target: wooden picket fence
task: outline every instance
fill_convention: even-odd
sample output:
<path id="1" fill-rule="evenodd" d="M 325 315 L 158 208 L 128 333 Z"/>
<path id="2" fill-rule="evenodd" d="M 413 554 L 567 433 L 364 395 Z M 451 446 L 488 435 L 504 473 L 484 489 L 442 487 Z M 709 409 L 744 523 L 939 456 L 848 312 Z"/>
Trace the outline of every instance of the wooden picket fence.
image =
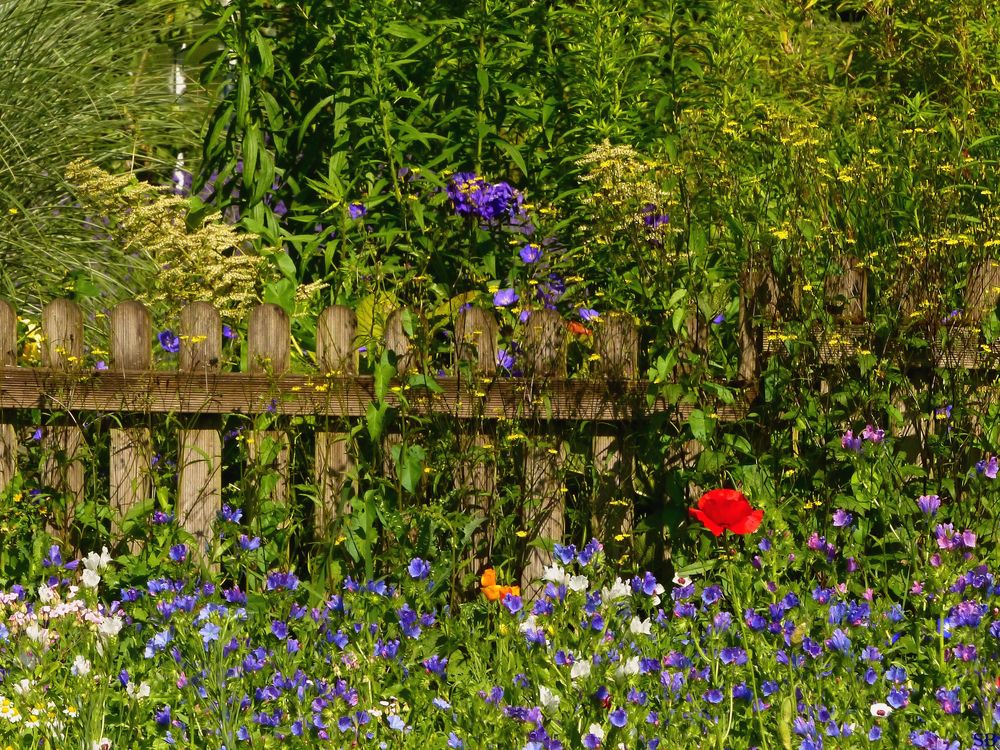
<path id="1" fill-rule="evenodd" d="M 353 310 L 339 305 L 326 308 L 317 319 L 316 369 L 309 373 L 290 373 L 290 320 L 279 306 L 264 303 L 251 312 L 248 322 L 246 372 L 222 372 L 222 327 L 219 312 L 207 303 L 192 303 L 181 310 L 177 370 L 153 370 L 154 331 L 148 310 L 139 302 L 123 301 L 110 312 L 110 355 L 104 372 L 84 367 L 84 315 L 73 301 L 55 300 L 42 309 L 42 367 L 18 366 L 15 310 L 0 300 L 0 491 L 17 471 L 18 411 L 37 409 L 59 417 L 44 429 L 43 445 L 49 450 L 42 481 L 81 501 L 84 492 L 83 435 L 76 414 L 115 414 L 116 426 L 110 430 L 109 494 L 114 525 L 151 493 L 152 435 L 136 416 L 166 412 L 187 417 L 178 433 L 178 481 L 175 512 L 182 525 L 202 543 L 207 540 L 222 499 L 222 415 L 312 415 L 316 420 L 314 477 L 318 492 L 316 527 L 324 530 L 343 509 L 337 505 L 353 467 L 349 420 L 364 417 L 376 397 L 374 376 L 358 374 L 357 319 Z M 567 325 L 556 312 L 534 312 L 525 327 L 520 377 L 502 376 L 497 364 L 497 322 L 493 312 L 470 308 L 456 316 L 454 367 L 430 387 L 415 369 L 419 360 L 404 332 L 402 310 L 388 315 L 383 328 L 383 345 L 394 354 L 398 377 L 384 398 L 395 407 L 405 398 L 407 415 L 445 415 L 465 422 L 463 460 L 455 476 L 468 512 L 486 514 L 496 477 L 487 457 L 495 419 L 517 419 L 527 438 L 524 459 L 526 506 L 535 510 L 523 521 L 534 537 L 560 540 L 564 531 L 565 491 L 560 485 L 561 425 L 585 420 L 596 424 L 591 456 L 599 473 L 611 483 L 632 475 L 626 435 L 630 424 L 656 411 L 674 410 L 677 420 L 686 420 L 692 407 L 671 405 L 647 396 L 648 384 L 638 379 L 639 334 L 632 316 L 609 314 L 593 327 L 594 366 L 588 379 L 570 378 L 566 370 Z M 288 435 L 271 428 L 265 435 L 249 435 L 251 461 L 265 436 L 279 440 L 277 500 L 289 497 Z M 747 393 L 734 404 L 717 406 L 718 418 L 729 421 L 743 415 L 753 394 Z M 538 575 L 546 562 L 545 554 L 532 547 L 524 574 L 526 582 Z M 400 441 L 398 434 L 388 434 L 386 442 Z"/>
<path id="2" fill-rule="evenodd" d="M 280 307 L 266 303 L 255 308 L 247 319 L 247 372 L 224 372 L 220 313 L 207 303 L 192 303 L 181 310 L 177 370 L 153 370 L 154 331 L 147 308 L 135 301 L 120 302 L 110 313 L 110 355 L 105 372 L 84 367 L 84 329 L 81 308 L 67 300 L 55 300 L 42 309 L 42 366 L 19 366 L 15 310 L 0 299 L 0 492 L 17 472 L 18 441 L 24 410 L 38 409 L 54 417 L 44 431 L 43 444 L 48 450 L 42 480 L 79 501 L 84 493 L 83 433 L 76 418 L 80 413 L 115 414 L 116 426 L 110 430 L 109 494 L 114 525 L 151 493 L 152 435 L 139 416 L 167 412 L 185 417 L 178 435 L 178 481 L 175 512 L 182 525 L 200 541 L 207 541 L 222 498 L 222 418 L 231 415 L 316 416 L 313 476 L 317 490 L 316 527 L 324 530 L 345 508 L 337 507 L 354 464 L 349 422 L 363 417 L 378 399 L 374 376 L 358 373 L 358 326 L 355 311 L 339 305 L 325 309 L 318 317 L 314 371 L 290 373 L 290 320 Z M 636 421 L 667 410 L 678 424 L 689 418 L 693 405 L 668 404 L 650 394 L 648 382 L 638 379 L 639 334 L 632 316 L 608 313 L 593 328 L 594 363 L 586 377 L 569 377 L 566 355 L 569 332 L 565 321 L 553 311 L 535 311 L 527 322 L 518 363 L 524 374 L 515 378 L 497 368 L 498 323 L 492 311 L 469 308 L 456 314 L 453 365 L 445 375 L 424 376 L 415 369 L 422 360 L 404 333 L 404 310 L 392 312 L 382 326 L 383 345 L 393 354 L 398 375 L 384 400 L 414 416 L 443 415 L 464 423 L 455 480 L 466 511 L 486 515 L 497 481 L 489 457 L 496 419 L 517 419 L 524 433 L 525 527 L 533 538 L 559 540 L 564 533 L 565 491 L 559 482 L 564 456 L 559 432 L 568 423 L 586 421 L 595 424 L 591 460 L 604 485 L 598 493 L 607 498 L 630 494 L 622 486 L 633 476 L 628 436 Z M 778 285 L 770 278 L 746 274 L 741 287 L 737 339 L 740 360 L 735 403 L 710 405 L 719 421 L 741 420 L 755 399 L 761 360 L 781 354 L 782 339 L 768 334 L 768 321 L 777 318 Z M 972 270 L 966 292 L 966 308 L 946 347 L 922 353 L 914 368 L 952 367 L 992 372 L 1000 368 L 1000 346 L 983 344 L 978 325 L 1000 296 L 1000 265 L 990 260 Z M 842 305 L 841 329 L 817 335 L 819 364 L 849 363 L 864 348 L 866 294 L 864 274 L 851 269 L 827 288 L 827 296 Z M 253 461 L 264 437 L 278 440 L 276 499 L 289 498 L 289 440 L 280 423 L 247 441 Z M 539 575 L 548 557 L 533 546 L 523 575 L 526 582 Z M 688 339 L 694 349 L 706 346 L 705 327 L 689 326 Z M 387 449 L 401 440 L 397 432 L 385 435 Z M 700 447 L 692 443 L 684 449 L 695 456 Z"/>

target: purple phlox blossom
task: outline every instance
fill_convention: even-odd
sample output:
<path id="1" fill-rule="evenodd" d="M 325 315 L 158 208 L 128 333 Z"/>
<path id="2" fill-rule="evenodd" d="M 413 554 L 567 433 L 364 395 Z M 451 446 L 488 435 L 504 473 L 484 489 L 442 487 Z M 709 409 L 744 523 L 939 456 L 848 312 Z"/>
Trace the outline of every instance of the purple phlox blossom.
<path id="1" fill-rule="evenodd" d="M 169 558 L 175 562 L 183 562 L 187 557 L 188 549 L 187 545 L 182 543 L 172 546 L 169 551 Z"/>
<path id="2" fill-rule="evenodd" d="M 108 370 L 108 367 L 105 361 L 100 360 L 95 363 L 95 370 L 103 372 Z"/>
<path id="3" fill-rule="evenodd" d="M 588 322 L 600 319 L 600 313 L 596 309 L 590 308 L 579 308 L 577 311 L 581 319 Z"/>
<path id="4" fill-rule="evenodd" d="M 842 448 L 856 452 L 860 452 L 862 445 L 862 440 L 861 436 L 855 437 L 852 430 L 847 430 L 842 437 L 841 442 Z"/>
<path id="5" fill-rule="evenodd" d="M 368 214 L 368 208 L 361 202 L 351 202 L 348 207 L 348 212 L 351 219 L 356 220 L 361 218 Z"/>
<path id="6" fill-rule="evenodd" d="M 228 339 L 233 339 L 237 336 L 229 325 L 222 325 L 222 334 L 223 338 Z"/>
<path id="7" fill-rule="evenodd" d="M 711 325 L 719 325 L 725 322 L 725 317 L 724 313 L 720 312 L 711 319 Z"/>
<path id="8" fill-rule="evenodd" d="M 241 534 L 239 537 L 239 544 L 241 549 L 245 551 L 252 551 L 260 548 L 261 544 L 261 537 L 249 537 L 245 534 Z"/>
<path id="9" fill-rule="evenodd" d="M 836 509 L 833 514 L 833 523 L 834 527 L 849 527 L 853 520 L 853 515 L 845 510 L 843 509 Z"/>
<path id="10" fill-rule="evenodd" d="M 961 705 L 959 697 L 959 688 L 949 690 L 942 687 L 935 690 L 935 696 L 942 710 L 945 714 L 954 715 L 961 713 Z"/>
<path id="11" fill-rule="evenodd" d="M 883 442 L 885 437 L 885 433 L 883 429 L 875 428 L 872 424 L 867 424 L 865 428 L 862 430 L 861 437 L 874 443 L 879 444 Z"/>
<path id="12" fill-rule="evenodd" d="M 928 516 L 934 516 L 937 512 L 941 504 L 940 497 L 935 494 L 930 495 L 923 495 L 918 498 L 917 503 L 919 510 Z"/>
<path id="13" fill-rule="evenodd" d="M 997 456 L 993 455 L 986 456 L 988 457 L 976 463 L 976 469 L 977 473 L 985 475 L 988 479 L 996 479 L 1000 468 L 1000 463 Z"/>

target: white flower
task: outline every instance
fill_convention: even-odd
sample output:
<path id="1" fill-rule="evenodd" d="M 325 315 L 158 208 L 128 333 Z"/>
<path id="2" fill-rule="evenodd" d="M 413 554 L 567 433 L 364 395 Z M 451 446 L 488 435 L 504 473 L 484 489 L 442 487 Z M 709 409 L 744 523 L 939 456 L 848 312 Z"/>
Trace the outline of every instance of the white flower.
<path id="1" fill-rule="evenodd" d="M 542 709 L 547 713 L 551 713 L 558 709 L 561 700 L 559 696 L 543 685 L 539 687 L 539 699 Z"/>
<path id="2" fill-rule="evenodd" d="M 49 633 L 47 629 L 41 627 L 36 622 L 32 622 L 25 628 L 25 632 L 29 639 L 37 643 L 47 642 Z"/>
<path id="3" fill-rule="evenodd" d="M 547 582 L 551 582 L 557 585 L 566 583 L 568 579 L 566 572 L 561 566 L 554 562 L 553 564 L 545 568 L 544 567 L 542 579 Z"/>
<path id="4" fill-rule="evenodd" d="M 574 663 L 571 669 L 570 675 L 572 680 L 575 680 L 580 678 L 589 676 L 591 672 L 591 664 L 589 660 L 581 660 Z"/>
<path id="5" fill-rule="evenodd" d="M 20 695 L 28 694 L 31 690 L 33 683 L 28 679 L 24 678 L 13 685 L 14 691 Z"/>
<path id="6" fill-rule="evenodd" d="M 654 594 L 651 600 L 653 606 L 659 605 L 661 601 L 660 595 L 665 592 L 665 587 L 661 584 L 657 583 L 654 589 Z"/>
<path id="7" fill-rule="evenodd" d="M 585 591 L 589 588 L 589 581 L 587 577 L 582 575 L 577 575 L 569 577 L 568 581 L 568 587 L 570 590 L 578 592 Z"/>
<path id="8" fill-rule="evenodd" d="M 588 729 L 588 732 L 598 738 L 599 740 L 603 740 L 605 736 L 605 732 L 601 726 L 595 723 L 590 725 Z"/>
<path id="9" fill-rule="evenodd" d="M 102 636 L 111 637 L 116 637 L 122 629 L 123 623 L 122 618 L 118 616 L 111 616 L 113 617 L 103 619 L 98 626 L 98 631 Z"/>
<path id="10" fill-rule="evenodd" d="M 887 704 L 883 703 L 875 703 L 871 705 L 870 710 L 873 717 L 882 718 L 889 716 L 893 712 L 893 708 Z"/>
<path id="11" fill-rule="evenodd" d="M 630 622 L 629 629 L 632 634 L 638 634 L 651 635 L 651 619 L 649 618 L 642 620 L 637 616 L 634 616 Z"/>
<path id="12" fill-rule="evenodd" d="M 111 557 L 107 547 L 105 546 L 100 554 L 91 551 L 83 560 L 85 569 L 96 572 L 108 567 L 111 561 Z"/>
<path id="13" fill-rule="evenodd" d="M 82 655 L 78 654 L 74 660 L 71 669 L 71 673 L 76 676 L 85 676 L 91 672 L 91 663 Z"/>
<path id="14" fill-rule="evenodd" d="M 640 669 L 640 662 L 639 657 L 633 656 L 619 666 L 616 672 L 616 676 L 621 677 L 638 674 Z"/>
<path id="15" fill-rule="evenodd" d="M 605 589 L 602 591 L 604 600 L 611 601 L 627 597 L 631 594 L 631 590 L 628 584 L 621 578 L 617 578 L 615 582 L 610 589 Z"/>
<path id="16" fill-rule="evenodd" d="M 83 571 L 82 580 L 83 585 L 88 588 L 96 588 L 99 584 L 101 580 L 101 576 L 95 571 L 88 568 Z"/>
<path id="17" fill-rule="evenodd" d="M 522 632 L 526 632 L 537 628 L 537 620 L 536 616 L 532 614 L 527 616 L 520 624 L 519 629 Z"/>
<path id="18" fill-rule="evenodd" d="M 39 601 L 43 604 L 49 604 L 57 599 L 57 593 L 54 588 L 52 588 L 43 584 L 38 587 L 38 595 Z"/>
<path id="19" fill-rule="evenodd" d="M 111 740 L 103 737 L 101 739 L 93 742 L 92 745 L 92 750 L 111 750 L 112 745 Z"/>
<path id="20" fill-rule="evenodd" d="M 686 586 L 692 583 L 693 579 L 690 577 L 680 575 L 676 575 L 672 580 L 674 584 L 680 587 Z"/>
<path id="21" fill-rule="evenodd" d="M 129 696 L 136 699 L 142 699 L 149 696 L 151 691 L 150 686 L 145 682 L 140 683 L 137 687 L 135 682 L 129 682 L 126 688 L 126 691 Z"/>

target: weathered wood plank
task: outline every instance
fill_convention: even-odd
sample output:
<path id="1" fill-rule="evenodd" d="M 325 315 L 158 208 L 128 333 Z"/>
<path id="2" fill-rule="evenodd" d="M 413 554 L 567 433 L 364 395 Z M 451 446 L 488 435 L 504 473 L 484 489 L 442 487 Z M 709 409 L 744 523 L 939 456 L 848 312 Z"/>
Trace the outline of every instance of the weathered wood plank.
<path id="1" fill-rule="evenodd" d="M 49 530 L 64 538 L 68 538 L 77 506 L 83 501 L 85 482 L 83 458 L 85 443 L 82 431 L 70 413 L 57 424 L 47 427 L 43 433 L 42 444 L 46 451 L 42 472 L 42 481 L 65 495 L 65 504 L 60 513 L 54 514 Z M 79 307 L 70 300 L 56 300 L 46 305 L 42 312 L 42 329 L 45 340 L 42 349 L 43 365 L 58 371 L 78 370 L 82 364 L 83 348 L 83 315 Z M 75 389 L 69 387 L 55 391 L 54 408 L 68 413 L 75 401 Z"/>
<path id="2" fill-rule="evenodd" d="M 113 427 L 110 431 L 109 497 L 112 515 L 112 538 L 117 541 L 122 533 L 121 521 L 132 508 L 152 494 L 151 466 L 152 452 L 150 431 L 148 427 L 130 426 L 125 428 Z M 150 370 L 152 362 L 151 342 L 152 338 L 151 320 L 147 309 L 136 301 L 124 301 L 116 306 L 111 313 L 111 366 L 115 371 Z"/>
<path id="3" fill-rule="evenodd" d="M 374 379 L 370 376 L 311 376 L 287 374 L 276 378 L 243 373 L 198 372 L 115 372 L 63 373 L 42 368 L 0 368 L 0 409 L 63 408 L 107 412 L 202 414 L 258 414 L 266 412 L 273 394 L 277 392 L 283 416 L 312 415 L 335 417 L 363 417 L 374 398 Z M 445 414 L 457 418 L 511 419 L 537 417 L 558 420 L 633 420 L 654 412 L 675 411 L 678 420 L 686 420 L 693 406 L 668 404 L 658 397 L 651 405 L 647 403 L 648 382 L 632 381 L 613 384 L 564 378 L 505 378 L 482 384 L 479 393 L 469 395 L 466 379 L 442 376 L 434 381 L 442 390 L 436 394 L 422 386 L 401 382 L 413 414 Z M 738 396 L 736 404 L 720 404 L 712 409 L 723 422 L 738 419 L 747 413 L 746 399 Z M 72 404 L 64 404 L 52 395 L 69 386 L 75 390 Z M 394 406 L 399 401 L 391 391 L 386 399 Z"/>
<path id="4" fill-rule="evenodd" d="M 198 553 L 204 555 L 212 537 L 212 525 L 221 507 L 221 437 L 218 423 L 207 427 L 179 430 L 180 443 L 178 477 L 177 518 L 182 526 L 195 537 Z M 181 311 L 180 368 L 193 384 L 206 382 L 217 373 L 221 356 L 221 320 L 218 312 L 208 303 L 196 302 L 188 305 Z M 262 398 L 270 391 L 264 386 L 257 393 Z M 265 382 L 268 376 L 260 376 Z"/>
<path id="5" fill-rule="evenodd" d="M 274 377 L 288 371 L 290 362 L 290 321 L 283 308 L 273 304 L 264 304 L 256 307 L 251 311 L 248 324 L 248 367 L 250 372 Z M 264 441 L 276 441 L 278 449 L 273 465 L 278 477 L 274 490 L 274 499 L 280 502 L 287 502 L 289 494 L 290 445 L 287 433 L 275 430 L 250 431 L 247 441 L 250 462 L 256 464 L 260 462 Z M 273 403 L 269 402 L 266 411 L 280 412 L 276 396 Z"/>
<path id="6" fill-rule="evenodd" d="M 0 492 L 3 492 L 12 480 L 17 468 L 16 458 L 18 445 L 16 432 L 13 424 L 7 421 L 4 415 L 0 415 Z M 16 314 L 12 306 L 6 302 L 0 299 L 0 366 L 11 367 L 16 365 L 17 359 L 17 348 Z"/>
<path id="7" fill-rule="evenodd" d="M 598 423 L 592 442 L 594 469 L 597 478 L 593 518 L 596 537 L 603 540 L 617 559 L 625 550 L 632 551 L 631 536 L 634 520 L 631 484 L 633 480 L 633 454 L 627 438 L 631 427 L 626 423 Z M 634 380 L 637 374 L 638 352 L 638 330 L 633 317 L 622 314 L 608 314 L 605 319 L 596 323 L 594 338 L 595 353 L 600 357 L 595 368 L 598 377 L 611 383 Z"/>
<path id="8" fill-rule="evenodd" d="M 545 549 L 534 545 L 529 546 L 522 576 L 522 586 L 529 598 L 534 598 L 540 590 L 539 580 L 552 558 L 546 548 L 555 542 L 561 542 L 565 531 L 565 490 L 561 481 L 561 470 L 565 463 L 565 449 L 560 429 L 549 419 L 535 419 L 526 430 L 528 437 L 525 453 L 525 469 L 524 526 L 531 540 L 544 540 Z M 566 329 L 563 321 L 556 311 L 543 310 L 532 313 L 527 323 L 525 349 L 525 365 L 530 377 L 544 382 L 553 377 L 566 377 Z"/>
<path id="9" fill-rule="evenodd" d="M 315 527 L 321 534 L 340 516 L 351 512 L 349 505 L 341 507 L 344 486 L 354 467 L 350 443 L 350 429 L 329 429 L 336 426 L 349 427 L 348 425 L 331 425 L 329 420 L 317 426 L 315 450 L 315 469 L 318 488 L 317 506 L 315 510 Z M 340 377 L 349 377 L 357 372 L 358 354 L 355 345 L 357 319 L 354 310 L 338 305 L 326 308 L 321 314 L 317 323 L 317 365 L 321 374 Z M 320 393 L 326 403 L 343 403 L 328 390 Z M 296 391 L 301 394 L 303 388 L 316 392 L 316 382 Z M 324 379 L 320 383 L 326 387 L 328 381 Z M 282 403 L 283 412 L 289 404 Z M 324 416 L 348 416 L 338 414 Z"/>
<path id="10" fill-rule="evenodd" d="M 497 480 L 495 463 L 486 457 L 492 456 L 495 434 L 494 426 L 479 418 L 467 426 L 471 429 L 458 431 L 458 463 L 455 474 L 455 482 L 461 497 L 461 507 L 468 515 L 484 519 L 484 523 L 474 532 L 472 540 L 472 553 L 466 560 L 477 576 L 488 566 L 495 530 L 490 520 L 492 501 L 495 494 Z M 459 378 L 467 371 L 471 378 L 468 382 L 469 396 L 473 398 L 482 381 L 498 373 L 497 321 L 494 314 L 478 308 L 469 308 L 458 312 L 455 328 L 455 353 Z"/>

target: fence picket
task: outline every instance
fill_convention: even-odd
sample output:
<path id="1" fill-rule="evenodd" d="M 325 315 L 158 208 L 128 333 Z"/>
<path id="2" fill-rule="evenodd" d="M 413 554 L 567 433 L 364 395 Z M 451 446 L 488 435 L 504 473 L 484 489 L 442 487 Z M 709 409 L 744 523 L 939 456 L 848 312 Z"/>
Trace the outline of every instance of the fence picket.
<path id="1" fill-rule="evenodd" d="M 632 427 L 626 422 L 598 423 L 592 443 L 595 474 L 597 478 L 595 525 L 596 536 L 617 550 L 631 549 L 631 542 L 615 544 L 615 537 L 620 535 L 630 540 L 634 519 L 634 511 L 631 495 L 634 456 L 627 439 Z M 609 314 L 595 325 L 594 349 L 599 358 L 596 365 L 597 374 L 613 389 L 614 383 L 636 378 L 638 357 L 638 330 L 631 316 L 620 314 Z"/>
<path id="2" fill-rule="evenodd" d="M 525 526 L 531 540 L 545 540 L 545 544 L 561 542 L 565 527 L 565 490 L 559 479 L 559 468 L 564 463 L 565 451 L 559 429 L 549 420 L 533 425 L 528 436 L 525 459 L 525 496 L 524 500 Z M 529 385 L 535 398 L 542 399 L 546 379 L 563 376 L 566 372 L 566 336 L 565 323 L 556 311 L 552 310 L 533 311 L 526 325 L 525 355 Z M 551 553 L 532 544 L 528 549 L 526 562 L 522 574 L 522 585 L 530 599 L 537 595 L 538 588 L 535 583 L 551 560 Z"/>
<path id="3" fill-rule="evenodd" d="M 395 310 L 387 317 L 383 333 L 386 349 L 395 356 L 397 376 L 404 381 L 415 368 L 417 357 L 403 326 L 404 316 L 408 313 L 405 308 Z M 402 449 L 403 438 L 397 419 L 388 425 L 383 438 L 383 472 L 386 477 L 398 476 L 398 468 L 392 452 Z"/>
<path id="4" fill-rule="evenodd" d="M 494 447 L 495 432 L 485 420 L 477 419 L 470 424 L 468 431 L 459 432 L 459 462 L 455 477 L 457 488 L 461 494 L 462 509 L 467 513 L 484 519 L 484 523 L 474 533 L 472 539 L 472 555 L 468 562 L 478 574 L 488 566 L 489 554 L 493 544 L 493 529 L 490 519 L 491 504 L 496 488 L 496 474 L 494 462 L 485 460 Z M 478 308 L 469 308 L 459 312 L 456 320 L 455 331 L 456 358 L 458 362 L 457 375 L 461 376 L 465 367 L 472 378 L 467 385 L 463 384 L 467 398 L 474 399 L 482 381 L 497 372 L 497 323 L 494 314 Z"/>
<path id="5" fill-rule="evenodd" d="M 288 371 L 290 363 L 290 321 L 283 308 L 273 304 L 262 304 L 252 309 L 248 323 L 248 368 L 250 373 L 278 376 Z M 287 502 L 289 495 L 290 444 L 287 433 L 279 430 L 251 431 L 248 438 L 249 457 L 252 464 L 259 464 L 264 441 L 276 441 L 278 449 L 273 465 L 278 477 L 274 489 L 274 499 L 282 503 Z M 268 402 L 265 410 L 277 412 L 280 408 L 280 394 L 276 394 Z"/>
<path id="6" fill-rule="evenodd" d="M 123 518 L 137 505 L 151 495 L 152 485 L 150 472 L 152 456 L 150 427 L 131 424 L 112 426 L 110 433 L 109 495 L 112 518 L 112 538 L 118 540 L 123 532 L 121 524 Z M 123 301 L 113 309 L 110 318 L 111 368 L 125 373 L 150 371 L 152 363 L 151 343 L 152 329 L 149 313 L 143 305 L 134 301 Z"/>
<path id="7" fill-rule="evenodd" d="M 195 537 L 199 551 L 204 552 L 211 538 L 212 524 L 221 506 L 221 448 L 220 425 L 218 417 L 200 416 L 198 426 L 179 430 L 179 446 L 177 516 L 182 526 Z M 221 357 L 221 320 L 219 314 L 211 304 L 194 301 L 181 310 L 180 371 L 202 374 L 206 381 L 218 370 Z"/>
<path id="8" fill-rule="evenodd" d="M 42 471 L 42 481 L 64 495 L 65 503 L 59 514 L 54 514 L 49 530 L 65 539 L 69 533 L 77 506 L 82 502 L 85 483 L 83 457 L 84 440 L 82 431 L 71 414 L 44 430 L 42 442 L 46 455 Z M 55 300 L 46 305 L 42 312 L 42 330 L 45 341 L 42 349 L 43 365 L 54 370 L 79 370 L 83 354 L 83 318 L 81 310 L 74 302 L 67 300 Z M 64 404 L 72 405 L 74 386 L 70 385 L 58 396 Z"/>
<path id="9" fill-rule="evenodd" d="M 13 423 L 4 411 L 0 410 L 0 493 L 9 486 L 17 470 L 17 452 L 18 446 L 16 430 Z M 5 301 L 0 300 L 0 366 L 12 367 L 17 365 L 17 345 L 16 314 L 12 306 Z"/>
<path id="10" fill-rule="evenodd" d="M 315 468 L 318 487 L 317 505 L 315 511 L 315 522 L 317 530 L 325 530 L 342 513 L 350 514 L 350 505 L 340 507 L 343 488 L 354 467 L 350 441 L 350 425 L 340 425 L 341 429 L 331 429 L 334 425 L 332 419 L 323 418 L 317 428 L 315 450 Z M 344 306 L 337 305 L 326 308 L 321 314 L 317 323 L 317 364 L 321 374 L 351 375 L 356 373 L 358 356 L 355 345 L 357 318 L 354 311 Z"/>

